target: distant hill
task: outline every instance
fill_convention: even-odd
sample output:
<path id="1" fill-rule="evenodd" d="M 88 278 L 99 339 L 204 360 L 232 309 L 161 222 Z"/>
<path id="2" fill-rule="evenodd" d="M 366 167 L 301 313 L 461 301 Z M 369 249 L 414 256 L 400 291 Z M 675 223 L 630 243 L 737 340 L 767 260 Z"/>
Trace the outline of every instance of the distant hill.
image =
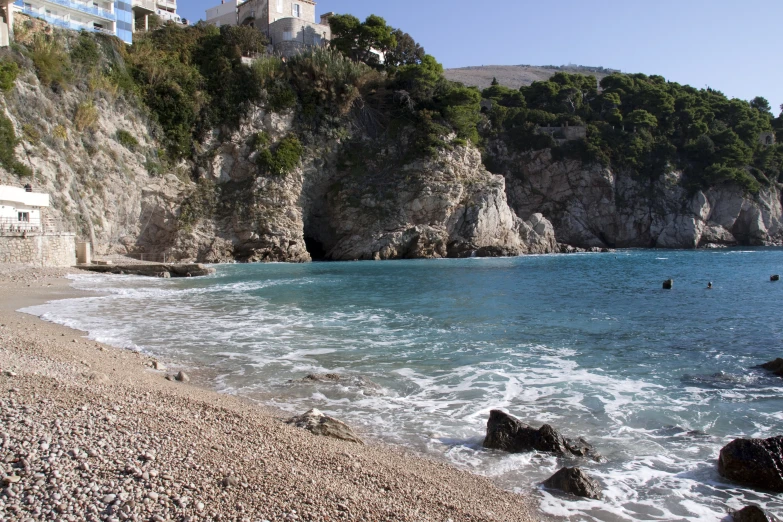
<path id="1" fill-rule="evenodd" d="M 490 86 L 494 77 L 501 85 L 516 89 L 524 85 L 529 85 L 536 81 L 545 81 L 558 72 L 577 73 L 596 76 L 599 80 L 608 75 L 619 71 L 602 67 L 594 67 L 570 65 L 566 66 L 541 66 L 519 65 L 504 66 L 498 65 L 490 65 L 486 66 L 476 66 L 451 69 L 447 69 L 444 74 L 446 78 L 463 83 L 468 86 L 475 86 L 483 90 Z"/>

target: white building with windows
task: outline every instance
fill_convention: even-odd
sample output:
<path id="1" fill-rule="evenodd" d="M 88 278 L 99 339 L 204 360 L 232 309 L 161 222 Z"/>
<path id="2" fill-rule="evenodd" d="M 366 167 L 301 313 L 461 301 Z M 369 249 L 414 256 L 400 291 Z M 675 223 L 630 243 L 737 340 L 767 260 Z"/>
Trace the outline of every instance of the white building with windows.
<path id="1" fill-rule="evenodd" d="M 133 14 L 133 28 L 134 32 L 144 32 L 149 30 L 149 16 L 155 14 L 161 19 L 163 23 L 170 22 L 181 24 L 187 24 L 187 20 L 181 18 L 177 12 L 177 4 L 176 0 L 132 0 Z"/>
<path id="2" fill-rule="evenodd" d="M 44 222 L 42 211 L 50 205 L 49 194 L 32 192 L 24 188 L 0 185 L 0 232 L 43 232 Z"/>
<path id="3" fill-rule="evenodd" d="M 14 10 L 43 20 L 56 27 L 78 31 L 99 32 L 116 36 L 127 43 L 132 43 L 132 11 L 131 0 L 16 0 L 13 4 Z"/>
<path id="4" fill-rule="evenodd" d="M 254 27 L 267 35 L 274 50 L 288 56 L 295 54 L 304 48 L 323 45 L 331 39 L 331 32 L 328 22 L 329 13 L 321 16 L 320 20 L 316 19 L 316 3 L 311 0 L 224 0 L 221 4 L 207 10 L 207 22 L 218 26 L 229 25 L 242 25 Z"/>

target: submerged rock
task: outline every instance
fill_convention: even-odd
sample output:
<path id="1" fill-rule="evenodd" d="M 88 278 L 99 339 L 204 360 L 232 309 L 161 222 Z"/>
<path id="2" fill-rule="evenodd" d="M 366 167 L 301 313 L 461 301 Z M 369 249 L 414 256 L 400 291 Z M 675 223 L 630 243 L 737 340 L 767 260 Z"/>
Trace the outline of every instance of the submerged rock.
<path id="1" fill-rule="evenodd" d="M 336 384 L 361 388 L 372 390 L 380 390 L 381 386 L 367 378 L 363 376 L 348 376 L 335 373 L 328 373 L 324 374 L 318 373 L 313 373 L 307 375 L 299 381 L 289 381 L 291 382 L 332 384 Z"/>
<path id="2" fill-rule="evenodd" d="M 732 510 L 730 514 L 735 522 L 779 522 L 779 519 L 770 514 L 766 513 L 763 509 L 755 505 L 750 505 L 740 510 L 736 511 Z"/>
<path id="3" fill-rule="evenodd" d="M 567 439 L 553 427 L 547 424 L 537 429 L 531 427 L 515 417 L 500 410 L 491 410 L 487 425 L 487 433 L 483 444 L 485 448 L 501 450 L 516 453 L 535 451 L 547 452 L 562 456 L 570 455 L 590 458 L 594 460 L 600 460 L 601 456 L 591 445 L 582 438 L 576 439 Z"/>
<path id="4" fill-rule="evenodd" d="M 783 358 L 779 358 L 761 365 L 760 367 L 769 371 L 770 371 L 776 375 L 783 377 Z"/>
<path id="5" fill-rule="evenodd" d="M 779 492 L 783 492 L 783 435 L 766 439 L 736 439 L 721 449 L 718 461 L 718 470 L 721 475 L 726 478 L 747 486 Z"/>
<path id="6" fill-rule="evenodd" d="M 601 488 L 598 483 L 579 468 L 575 467 L 569 468 L 565 466 L 542 484 L 549 489 L 555 489 L 581 497 L 596 499 L 601 498 Z"/>
<path id="7" fill-rule="evenodd" d="M 360 444 L 364 443 L 353 431 L 348 425 L 332 417 L 325 415 L 317 409 L 312 409 L 301 415 L 293 417 L 285 423 L 300 428 L 305 429 L 316 435 L 325 436 Z"/>

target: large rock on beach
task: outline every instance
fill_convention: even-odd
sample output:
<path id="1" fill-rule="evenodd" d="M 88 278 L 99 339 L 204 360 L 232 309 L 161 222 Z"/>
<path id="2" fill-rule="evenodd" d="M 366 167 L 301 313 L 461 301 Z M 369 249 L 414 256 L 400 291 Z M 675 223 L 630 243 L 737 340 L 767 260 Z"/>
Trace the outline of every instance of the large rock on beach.
<path id="1" fill-rule="evenodd" d="M 765 369 L 770 371 L 776 375 L 783 377 L 783 358 L 777 358 L 777 359 L 761 365 L 761 368 Z"/>
<path id="2" fill-rule="evenodd" d="M 293 426 L 307 430 L 316 435 L 325 436 L 359 444 L 363 444 L 363 442 L 353 431 L 348 425 L 332 417 L 326 415 L 317 409 L 311 409 L 305 413 L 291 418 L 286 423 Z"/>
<path id="3" fill-rule="evenodd" d="M 766 439 L 736 439 L 721 449 L 718 461 L 718 471 L 724 477 L 744 485 L 783 493 L 783 435 Z"/>
<path id="4" fill-rule="evenodd" d="M 564 467 L 543 483 L 546 488 L 559 490 L 568 493 L 581 497 L 596 499 L 601 498 L 601 488 L 599 484 L 578 467 Z"/>
<path id="5" fill-rule="evenodd" d="M 755 505 L 750 505 L 740 510 L 730 512 L 734 522 L 779 522 L 779 519 Z"/>
<path id="6" fill-rule="evenodd" d="M 500 410 L 491 410 L 487 425 L 487 433 L 483 444 L 485 448 L 502 450 L 514 453 L 537 451 L 552 453 L 561 456 L 566 456 L 570 455 L 590 458 L 596 460 L 600 460 L 600 455 L 591 445 L 581 438 L 575 440 L 565 438 L 561 433 L 551 426 L 546 424 L 537 429 L 526 424 L 517 418 Z"/>

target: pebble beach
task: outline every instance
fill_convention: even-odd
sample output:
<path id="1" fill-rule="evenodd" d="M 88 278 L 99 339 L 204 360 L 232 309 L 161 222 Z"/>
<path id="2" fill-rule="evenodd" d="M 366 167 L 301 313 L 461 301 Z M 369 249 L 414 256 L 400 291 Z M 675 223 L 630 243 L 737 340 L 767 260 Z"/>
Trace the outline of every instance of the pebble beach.
<path id="1" fill-rule="evenodd" d="M 498 489 L 490 480 L 370 439 L 363 445 L 321 437 L 283 423 L 290 415 L 188 383 L 166 380 L 168 362 L 87 340 L 86 334 L 14 310 L 51 300 L 81 296 L 64 277 L 69 270 L 0 267 L 0 429 L 0 512 L 3 520 L 133 521 L 200 520 L 272 521 L 277 520 L 329 521 L 336 520 L 379 521 L 541 521 L 532 498 Z"/>

